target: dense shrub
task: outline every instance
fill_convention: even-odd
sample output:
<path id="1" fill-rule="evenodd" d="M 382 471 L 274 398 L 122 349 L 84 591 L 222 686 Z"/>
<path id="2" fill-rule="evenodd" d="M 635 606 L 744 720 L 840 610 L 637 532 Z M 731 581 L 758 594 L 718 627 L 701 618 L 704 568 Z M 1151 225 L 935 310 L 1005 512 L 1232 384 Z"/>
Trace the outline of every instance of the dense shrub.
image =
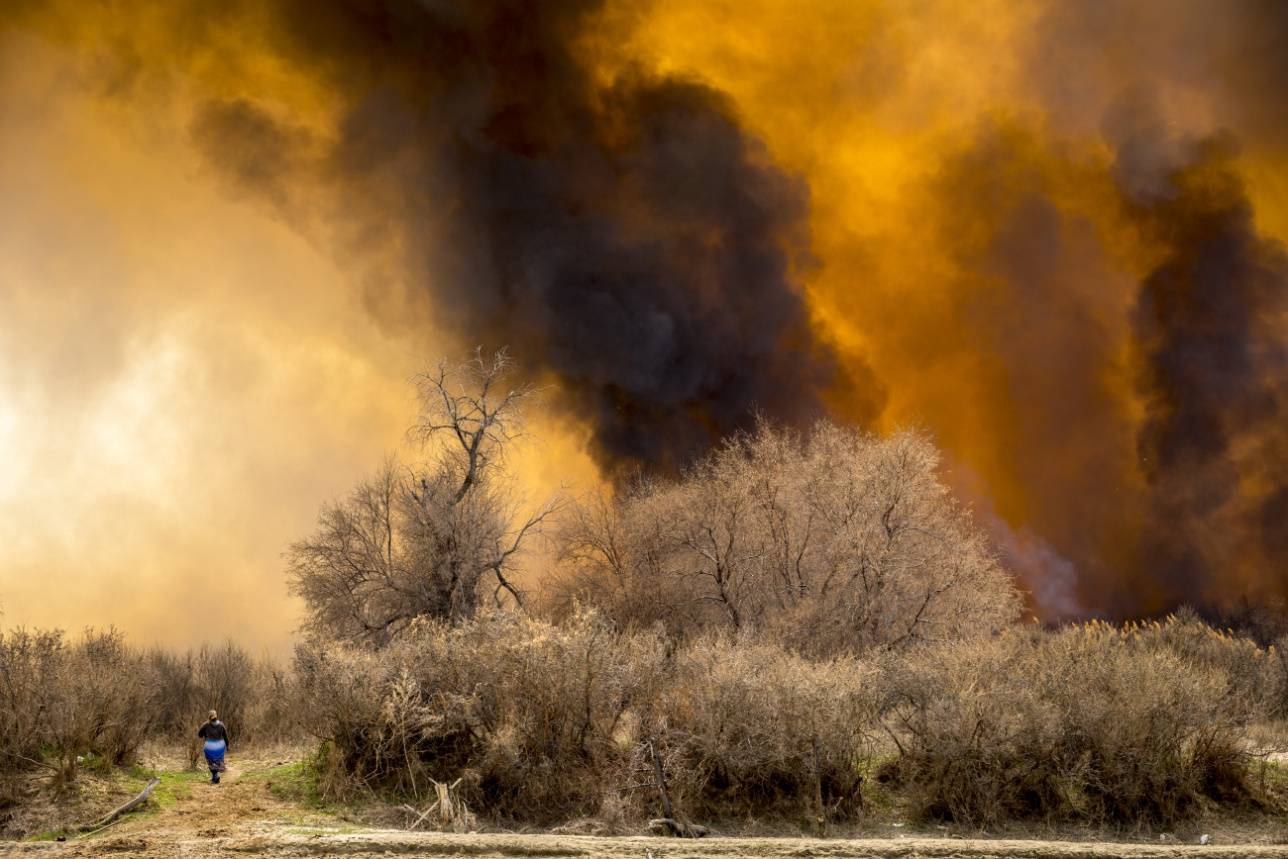
<path id="1" fill-rule="evenodd" d="M 848 818 L 862 808 L 862 775 L 889 744 L 897 753 L 890 767 L 914 809 L 924 816 L 989 827 L 1014 820 L 1081 821 L 1104 825 L 1167 824 L 1198 812 L 1204 803 L 1249 800 L 1242 728 L 1258 717 L 1260 698 L 1244 692 L 1268 687 L 1266 665 L 1278 665 L 1276 653 L 1207 629 L 1192 618 L 1122 628 L 1096 623 L 1054 631 L 1018 627 L 991 638 L 857 657 L 809 658 L 751 634 L 704 633 L 678 643 L 658 630 L 620 629 L 597 613 L 580 611 L 561 624 L 497 614 L 454 626 L 423 624 L 384 650 L 318 645 L 301 649 L 298 664 L 308 712 L 329 749 L 329 789 L 340 792 L 360 788 L 424 797 L 429 779 L 462 782 L 472 809 L 492 819 L 544 823 L 588 815 L 642 818 L 658 813 L 651 753 L 660 755 L 674 804 L 681 814 L 704 819 L 775 816 Z"/>
<path id="2" fill-rule="evenodd" d="M 461 623 L 419 622 L 382 650 L 320 642 L 301 646 L 290 676 L 229 646 L 178 654 L 132 651 L 116 633 L 90 633 L 74 641 L 58 633 L 14 631 L 0 637 L 0 803 L 15 800 L 31 782 L 66 784 L 84 761 L 127 762 L 149 738 L 187 741 L 210 705 L 229 719 L 235 743 L 289 736 L 305 727 L 323 741 L 323 786 L 333 795 L 374 791 L 420 801 L 434 794 L 430 780 L 461 783 L 461 793 L 474 811 L 496 821 L 547 824 L 584 816 L 639 821 L 659 812 L 651 753 L 659 754 L 676 809 L 683 816 L 707 820 L 753 817 L 810 818 L 850 819 L 861 809 L 863 782 L 875 756 L 898 752 L 889 768 L 914 809 L 927 816 L 987 827 L 1018 819 L 1159 825 L 1191 815 L 1205 803 L 1247 800 L 1242 729 L 1281 705 L 1288 673 L 1280 648 L 1263 649 L 1186 617 L 1120 628 L 1095 623 L 1056 631 L 1017 627 L 991 638 L 829 659 L 805 656 L 763 635 L 707 631 L 679 641 L 657 628 L 621 627 L 595 611 L 581 610 L 559 623 L 495 613 Z"/>
<path id="3" fill-rule="evenodd" d="M 1266 713 L 1269 718 L 1282 721 L 1288 721 L 1288 636 L 1285 636 L 1268 648 L 1264 668 Z"/>
<path id="4" fill-rule="evenodd" d="M 292 679 L 289 671 L 267 659 L 256 659 L 243 649 L 230 642 L 220 646 L 205 645 L 182 653 L 155 649 L 148 653 L 146 670 L 153 688 L 150 712 L 155 736 L 167 738 L 191 738 L 196 726 L 205 720 L 208 710 L 216 709 L 238 744 L 291 740 L 299 734 Z"/>
<path id="5" fill-rule="evenodd" d="M 849 657 L 813 662 L 768 643 L 737 642 L 726 637 L 703 637 L 679 650 L 653 729 L 668 754 L 668 766 L 681 805 L 696 815 L 719 817 L 771 813 L 816 814 L 815 803 L 821 801 L 829 814 L 843 816 L 856 811 L 860 803 L 861 771 L 858 763 L 869 754 L 878 703 L 872 669 Z"/>
<path id="6" fill-rule="evenodd" d="M 1013 579 L 1000 567 L 981 530 L 938 477 L 939 455 L 927 438 L 913 432 L 880 438 L 822 422 L 806 436 L 761 425 L 754 434 L 733 438 L 674 481 L 645 481 L 614 499 L 595 499 L 574 508 L 560 538 L 566 576 L 555 589 L 569 603 L 593 604 L 623 627 L 645 628 L 660 622 L 678 639 L 705 629 L 755 633 L 816 657 L 883 648 L 906 648 L 929 642 L 988 635 L 1017 620 L 1020 605 Z"/>
<path id="7" fill-rule="evenodd" d="M 12 803 L 18 788 L 15 776 L 34 767 L 49 766 L 43 759 L 42 750 L 51 735 L 45 717 L 51 691 L 62 686 L 57 682 L 66 658 L 66 647 L 59 633 L 31 633 L 20 630 L 0 636 L 0 808 Z"/>
<path id="8" fill-rule="evenodd" d="M 655 815 L 656 791 L 648 741 L 663 759 L 673 800 L 690 814 L 811 811 L 817 789 L 831 813 L 846 813 L 854 809 L 859 785 L 857 763 L 864 752 L 876 701 L 864 692 L 867 673 L 855 660 L 811 662 L 774 645 L 703 636 L 671 654 L 659 630 L 618 631 L 597 614 L 581 612 L 560 625 L 496 615 L 462 625 L 423 624 L 383 651 L 317 646 L 300 649 L 298 664 L 307 705 L 330 750 L 329 790 L 342 792 L 360 785 L 412 796 L 423 795 L 429 779 L 464 782 L 464 792 L 474 809 L 491 817 L 544 823 L 613 810 Z"/>
<path id="9" fill-rule="evenodd" d="M 377 652 L 334 646 L 301 647 L 296 660 L 307 709 L 331 750 L 328 789 L 339 792 L 358 784 L 420 797 L 432 778 L 444 782 L 464 777 L 464 795 L 492 816 L 547 822 L 596 811 L 623 756 L 623 720 L 631 703 L 656 697 L 664 648 L 656 634 L 621 634 L 594 615 L 582 614 L 559 626 L 495 614 L 458 626 L 421 622 L 387 649 Z"/>
<path id="10" fill-rule="evenodd" d="M 1276 681 L 1274 674 L 1273 651 L 1268 651 L 1251 638 L 1212 627 L 1191 610 L 1183 609 L 1164 620 L 1129 624 L 1124 629 L 1125 634 L 1146 648 L 1163 650 L 1176 656 L 1188 667 L 1213 669 L 1225 678 L 1226 684 L 1221 694 L 1231 716 L 1243 722 L 1273 717 Z"/>
<path id="11" fill-rule="evenodd" d="M 987 826 L 1013 819 L 1084 820 L 1105 824 L 1167 823 L 1196 813 L 1204 799 L 1237 800 L 1246 795 L 1238 725 L 1244 717 L 1227 693 L 1232 679 L 1220 666 L 1184 658 L 1129 630 L 1091 623 L 1052 633 L 1018 630 L 970 647 L 938 649 L 898 663 L 890 672 L 892 717 L 903 752 L 899 766 L 917 807 L 924 815 Z"/>
<path id="12" fill-rule="evenodd" d="M 152 728 L 148 716 L 151 692 L 141 656 L 128 649 L 117 632 L 89 632 L 79 641 L 70 644 L 61 633 L 18 630 L 0 636 L 0 758 L 4 758 L 2 771 L 17 774 L 34 769 L 49 773 L 62 783 L 75 778 L 79 756 L 93 756 L 111 763 L 121 763 L 131 759 Z"/>

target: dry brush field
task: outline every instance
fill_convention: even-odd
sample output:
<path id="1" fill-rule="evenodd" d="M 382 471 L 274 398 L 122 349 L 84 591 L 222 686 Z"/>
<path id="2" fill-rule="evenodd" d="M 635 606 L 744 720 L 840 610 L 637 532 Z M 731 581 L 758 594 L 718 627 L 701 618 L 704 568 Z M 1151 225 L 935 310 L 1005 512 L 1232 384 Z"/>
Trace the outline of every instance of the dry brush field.
<path id="1" fill-rule="evenodd" d="M 1158 844 L 1117 841 L 1026 839 L 971 839 L 929 836 L 923 833 L 833 839 L 713 836 L 698 841 L 639 836 L 610 837 L 546 833 L 423 833 L 357 825 L 347 816 L 304 804 L 274 788 L 274 779 L 289 778 L 290 765 L 270 756 L 235 763 L 226 782 L 216 788 L 173 769 L 159 800 L 160 807 L 133 815 L 99 833 L 58 841 L 11 842 L 0 854 L 47 859 L 82 857 L 193 857 L 199 859 L 220 856 L 276 857 L 383 856 L 458 857 L 539 857 L 545 859 L 857 859 L 1059 859 L 1079 857 L 1248 857 L 1288 857 L 1288 846 L 1250 843 Z"/>
<path id="2" fill-rule="evenodd" d="M 1274 855 L 1287 840 L 1288 772 L 1277 757 L 1288 750 L 1288 610 L 1263 603 L 1264 615 L 1218 625 L 1190 608 L 1158 620 L 1041 625 L 1023 620 L 1023 596 L 968 509 L 948 491 L 935 445 L 917 432 L 878 437 L 824 422 L 805 434 L 764 425 L 728 440 L 678 476 L 641 478 L 611 494 L 540 504 L 529 517 L 518 516 L 502 454 L 518 429 L 516 408 L 530 391 L 504 383 L 510 360 L 503 354 L 425 376 L 420 435 L 448 440 L 419 465 L 392 462 L 321 511 L 315 531 L 289 550 L 289 582 L 307 611 L 291 664 L 255 658 L 233 643 L 181 653 L 136 648 L 115 632 L 0 631 L 0 837 L 47 839 L 11 850 L 60 854 L 211 855 L 235 851 L 276 855 L 413 853 L 494 855 L 1009 856 L 1225 854 Z M 218 789 L 202 783 L 193 733 L 213 706 L 230 727 L 236 774 Z M 90 839 L 69 834 L 142 784 L 145 770 L 162 779 L 155 802 Z M 514 558 L 539 530 L 557 549 L 558 574 L 525 591 Z M 452 784 L 454 811 L 439 822 L 453 836 L 407 833 L 442 785 Z M 661 817 L 722 836 L 701 841 L 636 838 Z M 193 742 L 181 760 L 146 764 L 149 748 L 177 749 Z M 282 761 L 262 759 L 275 742 L 307 747 Z"/>

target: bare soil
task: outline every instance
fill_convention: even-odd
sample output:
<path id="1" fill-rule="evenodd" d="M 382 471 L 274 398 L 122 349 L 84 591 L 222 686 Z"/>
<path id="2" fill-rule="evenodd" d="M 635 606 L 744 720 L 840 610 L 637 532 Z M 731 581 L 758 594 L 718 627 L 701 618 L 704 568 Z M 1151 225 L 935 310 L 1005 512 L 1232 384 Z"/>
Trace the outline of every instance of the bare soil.
<path id="1" fill-rule="evenodd" d="M 743 859 L 851 859 L 1062 859 L 1066 857 L 1247 857 L 1288 857 L 1288 845 L 1240 843 L 1195 844 L 931 837 L 916 833 L 905 836 L 892 828 L 890 836 L 835 839 L 745 837 L 713 837 L 692 841 L 643 836 L 608 837 L 554 834 L 474 833 L 465 834 L 419 833 L 359 826 L 335 814 L 287 799 L 272 789 L 274 760 L 230 760 L 229 772 L 217 787 L 187 775 L 148 811 L 129 815 L 102 831 L 58 841 L 0 842 L 0 855 L 32 857 L 197 857 L 235 856 L 290 857 L 364 856 L 475 857 L 599 857 L 606 859 Z M 1236 829 L 1213 840 L 1222 843 L 1240 835 Z"/>

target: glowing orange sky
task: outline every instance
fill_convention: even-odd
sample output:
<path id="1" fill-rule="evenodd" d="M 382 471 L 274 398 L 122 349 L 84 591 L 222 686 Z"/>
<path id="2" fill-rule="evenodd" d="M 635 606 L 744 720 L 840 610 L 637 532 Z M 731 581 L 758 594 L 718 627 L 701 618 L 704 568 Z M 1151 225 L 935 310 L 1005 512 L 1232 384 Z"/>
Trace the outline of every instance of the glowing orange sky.
<path id="1" fill-rule="evenodd" d="M 432 311 L 398 327 L 367 312 L 364 282 L 391 276 L 381 255 L 351 260 L 318 229 L 282 220 L 279 210 L 228 190 L 190 140 L 193 94 L 255 95 L 299 123 L 325 130 L 333 119 L 326 91 L 258 44 L 252 9 L 200 33 L 144 3 L 81 14 L 74 3 L 0 27 L 0 607 L 3 623 L 70 627 L 116 624 L 144 641 L 184 644 L 229 635 L 281 652 L 289 641 L 296 611 L 285 591 L 280 553 L 310 527 L 319 503 L 342 492 L 400 443 L 412 416 L 410 376 L 424 364 L 470 345 L 432 331 Z M 1136 279 L 1152 262 L 1150 247 L 1122 218 L 1105 177 L 1109 155 L 1097 135 L 1105 110 L 1127 85 L 1148 84 L 1173 127 L 1196 133 L 1233 125 L 1245 138 L 1241 164 L 1262 230 L 1288 237 L 1284 148 L 1260 113 L 1176 64 L 1197 24 L 1174 20 L 1164 4 L 1143 4 L 1125 25 L 1154 35 L 1141 49 L 1080 33 L 1066 47 L 1083 76 L 1060 97 L 1061 81 L 1033 77 L 1033 59 L 1056 4 L 670 1 L 637 11 L 611 6 L 603 28 L 611 44 L 599 63 L 606 76 L 625 60 L 697 77 L 729 93 L 748 126 L 786 169 L 809 180 L 817 271 L 809 275 L 810 308 L 848 357 L 871 366 L 883 385 L 882 428 L 918 422 L 933 430 L 957 466 L 957 481 L 1040 553 L 1044 540 L 1028 528 L 1097 528 L 1103 474 L 1119 475 L 1132 493 L 1136 408 L 1128 378 L 1127 313 Z M 1057 294 L 1080 296 L 1066 311 L 1095 307 L 1104 372 L 1076 384 L 1088 403 L 1081 441 L 1050 425 L 1017 392 L 1008 368 L 966 318 L 995 286 L 983 262 L 1003 226 L 972 206 L 982 195 L 1021 196 L 1039 187 L 1068 227 Z M 535 427 L 539 442 L 518 463 L 534 494 L 593 480 L 581 429 L 551 420 Z M 205 596 L 214 588 L 240 609 L 222 612 L 218 630 L 206 628 Z M 302 217 L 335 204 L 303 186 L 290 203 Z M 1006 152 L 1005 170 L 979 181 L 973 160 L 990 151 Z M 1235 25 L 1213 12 L 1212 38 L 1233 40 Z M 1232 80 L 1245 81 L 1238 58 L 1217 51 Z"/>
<path id="2" fill-rule="evenodd" d="M 31 39 L 0 53 L 0 199 L 0 568 L 0 610 L 4 624 L 66 627 L 118 625 L 140 640 L 182 645 L 228 636 L 282 653 L 290 641 L 297 611 L 286 593 L 281 555 L 289 543 L 309 531 L 321 501 L 340 495 L 391 451 L 402 448 L 414 415 L 412 374 L 461 346 L 427 333 L 419 341 L 387 335 L 363 308 L 360 294 L 330 256 L 262 209 L 222 192 L 188 142 L 182 114 L 120 108 L 85 90 L 80 60 L 59 47 Z M 530 483 L 548 488 L 590 472 L 576 457 L 576 434 L 540 431 L 541 444 L 519 464 Z M 227 607 L 214 628 L 206 623 L 212 593 Z"/>

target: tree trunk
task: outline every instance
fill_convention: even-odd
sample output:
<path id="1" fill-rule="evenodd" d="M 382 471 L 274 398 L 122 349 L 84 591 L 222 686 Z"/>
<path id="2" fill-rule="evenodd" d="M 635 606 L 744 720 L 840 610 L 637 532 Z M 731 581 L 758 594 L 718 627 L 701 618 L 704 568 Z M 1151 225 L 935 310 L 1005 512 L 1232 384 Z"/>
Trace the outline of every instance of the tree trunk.
<path id="1" fill-rule="evenodd" d="M 664 771 L 653 740 L 649 739 L 647 743 L 652 760 L 657 787 L 659 791 L 664 819 L 674 819 L 673 811 L 669 796 L 666 789 Z"/>
<path id="2" fill-rule="evenodd" d="M 817 739 L 815 736 L 812 740 L 812 748 L 814 787 L 815 822 L 818 835 L 822 838 L 826 833 L 826 812 L 823 799 L 821 780 L 821 765 Z"/>

